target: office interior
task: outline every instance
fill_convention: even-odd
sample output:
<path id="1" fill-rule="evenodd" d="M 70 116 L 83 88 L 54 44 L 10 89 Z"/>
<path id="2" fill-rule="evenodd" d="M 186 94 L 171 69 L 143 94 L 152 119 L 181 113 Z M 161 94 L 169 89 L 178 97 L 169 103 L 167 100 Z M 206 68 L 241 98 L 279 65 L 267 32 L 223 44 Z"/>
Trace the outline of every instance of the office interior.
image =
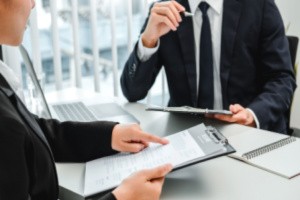
<path id="1" fill-rule="evenodd" d="M 78 88 L 88 92 L 93 92 L 107 97 L 116 98 L 121 102 L 127 102 L 121 91 L 120 84 L 120 77 L 125 63 L 139 36 L 139 32 L 147 16 L 149 7 L 154 0 L 36 0 L 36 5 L 31 14 L 29 24 L 25 33 L 23 45 L 27 50 L 31 59 L 39 81 L 46 96 L 65 89 Z M 31 111 L 39 114 L 41 108 L 34 101 L 34 91 L 19 48 L 2 45 L 0 57 L 6 63 L 15 71 L 16 75 L 22 78 L 22 82 L 26 97 L 26 102 Z M 280 11 L 286 28 L 286 35 L 300 38 L 299 7 L 300 9 L 300 0 L 275 0 Z M 166 106 L 168 101 L 168 89 L 164 72 L 162 70 L 153 87 L 146 98 L 140 101 L 142 104 L 149 105 Z M 291 107 L 290 126 L 294 131 L 293 136 L 300 137 L 300 74 L 299 69 L 300 61 L 300 47 L 296 55 L 295 68 L 299 70 L 296 75 L 297 86 Z M 65 166 L 60 166 L 59 174 L 69 171 Z M 235 199 L 243 199 L 238 197 Z"/>
<path id="2" fill-rule="evenodd" d="M 148 11 L 149 5 L 155 0 L 130 0 L 126 1 L 118 0 L 100 0 L 96 1 L 80 0 L 76 3 L 74 12 L 74 2 L 68 0 L 58 1 L 43 0 L 36 2 L 36 6 L 31 15 L 30 24 L 26 31 L 23 44 L 33 61 L 34 67 L 41 82 L 45 93 L 54 91 L 70 87 L 77 87 L 101 93 L 110 96 L 115 96 L 125 100 L 120 89 L 119 82 L 119 78 L 127 58 L 132 49 L 135 42 L 138 38 L 140 29 L 142 26 Z M 295 0 L 291 0 L 287 2 L 282 0 L 276 0 L 276 3 L 281 13 L 286 29 L 286 35 L 291 36 L 300 37 L 299 14 L 298 9 L 300 5 L 299 1 Z M 28 79 L 22 58 L 17 47 L 2 46 L 1 56 L 6 63 L 13 68 L 16 73 L 23 79 L 24 89 L 28 90 Z M 168 99 L 168 92 L 166 80 L 162 71 L 153 88 L 146 99 L 142 102 L 162 106 L 166 106 Z M 300 135 L 300 122 L 298 117 L 300 113 L 300 90 L 298 86 L 295 91 L 291 110 L 290 126 L 295 129 L 295 135 Z M 295 68 L 298 68 L 300 61 L 299 59 L 300 51 L 298 50 L 296 55 Z M 98 76 L 99 82 L 95 84 L 93 82 L 96 77 L 95 68 L 98 67 Z M 296 77 L 297 85 L 300 85 L 300 73 L 296 73 Z M 95 48 L 98 49 L 98 55 L 96 60 L 93 52 Z M 95 4 L 95 15 L 91 9 L 91 4 Z M 57 17 L 53 17 L 52 12 L 57 12 Z M 97 43 L 96 48 L 92 45 Z M 56 25 L 52 25 L 54 20 Z M 96 38 L 96 42 L 92 40 Z M 79 74 L 75 73 L 79 70 Z"/>
<path id="3" fill-rule="evenodd" d="M 102 93 L 102 94 L 124 98 L 120 89 L 119 78 L 127 58 L 139 36 L 139 32 L 147 15 L 149 6 L 155 0 L 115 0 L 111 1 L 107 0 L 79 0 L 75 3 L 69 0 L 57 1 L 44 0 L 36 2 L 36 7 L 31 14 L 29 26 L 26 31 L 23 43 L 33 61 L 36 71 L 44 89 L 45 93 L 70 87 L 77 87 Z M 299 37 L 300 33 L 298 8 L 300 3 L 296 0 L 291 0 L 287 2 L 282 0 L 275 0 L 276 3 L 281 13 L 286 29 L 286 35 Z M 14 47 L 2 46 L 3 60 L 15 70 L 18 75 L 23 78 L 24 88 L 27 88 L 26 74 L 21 56 L 18 49 Z M 154 86 L 148 96 L 144 101 L 155 105 L 165 106 L 168 101 L 168 90 L 165 77 L 162 71 Z M 299 87 L 295 92 L 293 103 L 291 110 L 291 127 L 296 128 L 296 135 L 300 125 L 298 117 L 300 114 L 300 95 Z M 300 51 L 297 51 L 295 66 L 299 65 L 299 57 Z M 299 72 L 297 75 L 297 83 L 300 83 Z M 50 13 L 58 13 L 54 16 Z M 95 74 L 95 68 L 99 72 Z M 94 83 L 96 78 L 98 83 Z"/>

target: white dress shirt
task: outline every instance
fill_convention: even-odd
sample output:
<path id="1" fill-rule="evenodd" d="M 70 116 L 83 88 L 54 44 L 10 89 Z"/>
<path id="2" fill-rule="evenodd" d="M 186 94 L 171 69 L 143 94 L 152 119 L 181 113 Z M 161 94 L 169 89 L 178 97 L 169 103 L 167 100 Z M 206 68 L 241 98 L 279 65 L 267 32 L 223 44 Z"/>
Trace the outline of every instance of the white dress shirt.
<path id="1" fill-rule="evenodd" d="M 222 96 L 222 92 L 220 75 L 221 47 L 222 24 L 223 12 L 223 4 L 224 0 L 189 0 L 189 4 L 191 11 L 194 15 L 193 17 L 194 35 L 196 46 L 195 44 L 196 71 L 196 76 L 197 78 L 196 85 L 197 90 L 198 92 L 200 73 L 199 67 L 200 63 L 200 38 L 202 23 L 202 11 L 198 8 L 199 4 L 203 1 L 207 2 L 210 6 L 207 12 L 209 18 L 211 30 L 212 42 L 212 49 L 214 74 L 214 109 L 223 109 Z M 142 62 L 147 61 L 158 49 L 160 44 L 159 40 L 156 47 L 150 48 L 144 47 L 140 37 L 138 44 L 138 49 L 137 54 L 139 58 Z M 259 122 L 254 112 L 250 109 L 248 109 L 254 117 L 257 127 L 259 127 Z"/>
<path id="2" fill-rule="evenodd" d="M 19 97 L 24 103 L 24 95 L 21 82 L 20 83 L 21 78 L 17 77 L 11 68 L 9 68 L 6 64 L 1 61 L 0 62 L 0 72 L 2 75 L 6 80 L 13 90 Z"/>

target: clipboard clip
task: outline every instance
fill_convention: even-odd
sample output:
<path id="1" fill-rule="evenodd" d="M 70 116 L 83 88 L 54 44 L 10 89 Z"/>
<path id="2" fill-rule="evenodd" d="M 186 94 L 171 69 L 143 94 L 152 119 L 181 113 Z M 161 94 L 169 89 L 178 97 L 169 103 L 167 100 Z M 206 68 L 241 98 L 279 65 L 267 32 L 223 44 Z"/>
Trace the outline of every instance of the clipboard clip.
<path id="1" fill-rule="evenodd" d="M 228 144 L 228 139 L 215 128 L 211 126 L 207 126 L 206 132 L 213 140 L 214 141 L 217 143 L 220 143 L 225 146 L 226 145 Z"/>

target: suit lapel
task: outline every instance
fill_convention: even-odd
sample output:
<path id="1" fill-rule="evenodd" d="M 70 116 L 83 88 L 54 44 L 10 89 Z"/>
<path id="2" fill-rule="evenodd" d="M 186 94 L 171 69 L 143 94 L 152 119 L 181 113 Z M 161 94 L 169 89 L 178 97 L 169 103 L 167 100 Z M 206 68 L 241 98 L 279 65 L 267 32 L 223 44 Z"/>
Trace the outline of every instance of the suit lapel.
<path id="1" fill-rule="evenodd" d="M 196 107 L 197 103 L 196 74 L 196 69 L 195 48 L 194 34 L 193 27 L 193 22 L 191 17 L 184 17 L 183 20 L 177 30 L 178 38 L 179 36 L 179 41 L 181 46 L 181 50 L 183 57 L 187 74 L 187 77 L 191 92 L 191 98 L 194 105 L 192 105 Z M 187 11 L 191 11 L 187 0 L 178 0 L 179 3 L 185 7 Z"/>
<path id="2" fill-rule="evenodd" d="M 17 109 L 18 107 L 19 112 L 23 117 L 23 118 L 31 128 L 36 135 L 44 142 L 46 146 L 50 149 L 50 147 L 46 138 L 36 121 L 34 120 L 32 116 L 29 112 L 25 106 L 16 95 L 14 95 L 16 99 Z"/>
<path id="3" fill-rule="evenodd" d="M 7 82 L 1 74 L 0 75 L 0 88 L 9 99 L 11 99 L 12 103 L 15 107 L 24 120 L 30 127 L 33 131 L 42 141 L 49 149 L 50 150 L 51 149 L 42 131 L 25 106 L 13 91 Z"/>
<path id="4" fill-rule="evenodd" d="M 223 103 L 223 107 L 228 107 L 229 105 L 227 94 L 227 89 L 228 81 L 232 64 L 234 45 L 235 47 L 235 40 L 238 26 L 242 8 L 240 0 L 224 0 L 223 13 L 223 17 L 221 43 L 221 51 L 220 74 L 222 89 Z"/>

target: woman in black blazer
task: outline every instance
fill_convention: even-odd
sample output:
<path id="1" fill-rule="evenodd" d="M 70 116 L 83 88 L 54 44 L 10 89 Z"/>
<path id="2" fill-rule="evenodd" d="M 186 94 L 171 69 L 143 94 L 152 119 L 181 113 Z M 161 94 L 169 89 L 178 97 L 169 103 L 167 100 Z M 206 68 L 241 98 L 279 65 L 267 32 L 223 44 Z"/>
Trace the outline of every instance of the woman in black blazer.
<path id="1" fill-rule="evenodd" d="M 69 122 L 60 122 L 56 120 L 48 120 L 39 118 L 28 111 L 11 87 L 10 82 L 6 80 L 0 70 L 0 200 L 22 200 L 26 199 L 37 200 L 58 200 L 58 181 L 54 161 L 59 162 L 85 162 L 89 160 L 112 154 L 118 151 L 137 152 L 145 148 L 149 142 L 154 142 L 164 144 L 168 143 L 163 139 L 143 132 L 138 125 L 122 125 L 112 122 L 93 122 L 89 123 Z M 149 170 L 144 170 L 136 173 L 128 178 L 118 187 L 110 193 L 106 194 L 102 199 L 158 199 L 160 195 L 164 177 L 172 168 L 169 164 Z M 30 11 L 36 3 L 32 0 L 10 0 L 8 1 L 0 1 L 0 44 L 15 45 L 19 45 L 22 40 L 23 34 Z M 1 62 L 0 69 L 5 68 L 5 64 Z"/>

